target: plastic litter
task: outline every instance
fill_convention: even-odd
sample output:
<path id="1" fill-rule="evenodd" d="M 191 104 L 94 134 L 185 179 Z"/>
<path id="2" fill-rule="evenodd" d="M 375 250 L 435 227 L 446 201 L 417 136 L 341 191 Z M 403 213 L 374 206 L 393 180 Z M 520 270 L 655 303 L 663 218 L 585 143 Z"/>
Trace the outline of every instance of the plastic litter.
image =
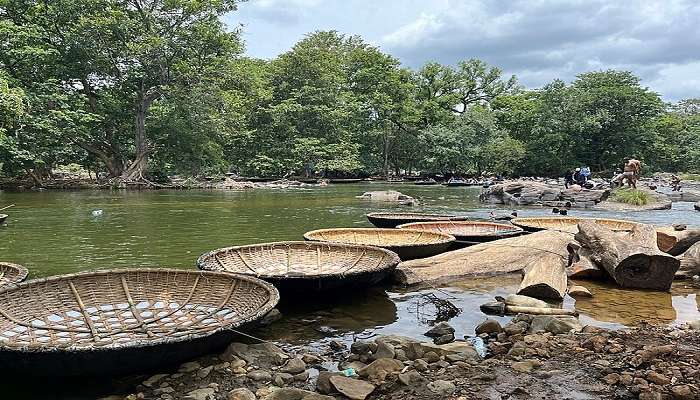
<path id="1" fill-rule="evenodd" d="M 351 377 L 356 375 L 355 369 L 353 368 L 348 368 L 342 371 L 343 375 L 347 377 Z"/>

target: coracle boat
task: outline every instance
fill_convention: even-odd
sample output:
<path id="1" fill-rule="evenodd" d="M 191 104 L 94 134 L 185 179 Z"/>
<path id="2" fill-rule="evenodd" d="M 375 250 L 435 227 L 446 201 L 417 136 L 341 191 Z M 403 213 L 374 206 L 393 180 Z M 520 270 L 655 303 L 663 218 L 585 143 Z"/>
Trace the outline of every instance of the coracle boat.
<path id="1" fill-rule="evenodd" d="M 304 238 L 310 241 L 315 241 L 374 246 L 381 247 L 394 252 L 403 260 L 428 257 L 446 251 L 456 239 L 452 235 L 441 233 L 402 229 L 362 228 L 335 228 L 315 230 L 305 233 Z"/>
<path id="2" fill-rule="evenodd" d="M 0 288 L 9 285 L 15 284 L 21 282 L 26 278 L 28 274 L 28 270 L 24 267 L 20 265 L 11 263 L 4 262 L 0 262 Z"/>
<path id="3" fill-rule="evenodd" d="M 426 180 L 419 180 L 414 182 L 415 185 L 435 185 L 439 184 L 439 182 L 433 179 L 430 179 Z"/>
<path id="4" fill-rule="evenodd" d="M 585 220 L 591 220 L 614 231 L 631 231 L 638 223 L 631 221 L 600 218 L 587 218 L 565 217 L 532 217 L 530 218 L 515 218 L 511 220 L 511 223 L 529 232 L 534 232 L 544 230 L 556 230 L 574 233 L 578 233 L 578 223 Z"/>
<path id="5" fill-rule="evenodd" d="M 363 179 L 359 178 L 333 178 L 328 181 L 332 184 L 343 184 L 354 183 L 358 183 L 363 181 Z"/>
<path id="6" fill-rule="evenodd" d="M 6 220 L 8 217 L 8 215 L 6 214 L 0 214 L 0 225 L 4 224 Z"/>
<path id="7" fill-rule="evenodd" d="M 212 251 L 199 257 L 196 264 L 201 270 L 221 271 L 256 276 L 274 284 L 281 291 L 317 291 L 342 288 L 366 288 L 378 283 L 388 276 L 400 261 L 399 257 L 393 252 L 377 247 L 329 243 L 296 241 L 268 243 L 223 248 Z"/>
<path id="8" fill-rule="evenodd" d="M 454 221 L 465 220 L 468 218 L 454 215 L 431 214 L 417 213 L 401 213 L 379 212 L 366 214 L 366 216 L 370 223 L 379 228 L 394 228 L 399 225 L 416 222 L 439 221 Z"/>
<path id="9" fill-rule="evenodd" d="M 5 375 L 56 376 L 113 375 L 150 371 L 155 368 L 178 363 L 222 348 L 234 338 L 233 329 L 255 321 L 271 310 L 279 300 L 278 290 L 268 283 L 252 277 L 216 272 L 167 269 L 123 269 L 72 274 L 28 281 L 0 290 L 0 369 Z"/>
<path id="10" fill-rule="evenodd" d="M 499 239 L 517 236 L 523 233 L 523 229 L 514 225 L 479 221 L 438 221 L 434 222 L 421 222 L 399 225 L 398 228 L 403 229 L 411 229 L 444 233 L 454 236 L 460 244 L 466 245 L 496 240 Z"/>

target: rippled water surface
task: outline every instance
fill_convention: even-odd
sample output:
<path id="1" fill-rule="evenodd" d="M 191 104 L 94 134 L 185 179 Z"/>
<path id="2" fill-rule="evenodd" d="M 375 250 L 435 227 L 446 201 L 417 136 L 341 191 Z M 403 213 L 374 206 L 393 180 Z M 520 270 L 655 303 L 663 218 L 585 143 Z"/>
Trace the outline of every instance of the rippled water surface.
<path id="1" fill-rule="evenodd" d="M 477 203 L 479 188 L 455 188 L 373 183 L 275 190 L 264 189 L 236 192 L 208 191 L 157 191 L 135 192 L 105 191 L 0 193 L 0 206 L 15 203 L 6 226 L 0 227 L 0 260 L 23 264 L 29 268 L 31 278 L 109 267 L 161 267 L 194 268 L 195 259 L 202 253 L 217 247 L 280 240 L 301 240 L 304 232 L 317 228 L 370 226 L 364 216 L 367 212 L 394 209 L 440 212 L 453 212 L 478 218 L 487 218 L 490 211 L 509 211 Z M 440 288 L 427 287 L 420 290 L 408 290 L 386 287 L 319 297 L 301 297 L 285 300 L 280 306 L 285 318 L 272 326 L 252 332 L 257 337 L 313 345 L 332 338 L 344 340 L 388 333 L 420 337 L 434 319 L 435 309 L 429 297 L 449 300 L 462 311 L 450 321 L 460 335 L 473 333 L 474 326 L 486 318 L 479 310 L 479 305 L 518 290 L 519 275 L 493 278 L 476 278 L 457 281 Z M 670 293 L 623 290 L 608 284 L 582 282 L 595 294 L 591 300 L 565 299 L 565 306 L 578 308 L 584 323 L 615 327 L 634 325 L 644 320 L 672 324 L 700 318 L 700 291 L 683 282 L 676 283 Z M 571 211 L 571 216 L 593 216 L 621 218 L 662 225 L 677 223 L 700 227 L 700 212 L 693 211 L 691 203 L 677 203 L 672 210 L 641 212 L 613 212 Z M 365 191 L 391 189 L 420 198 L 421 206 L 409 208 L 367 202 L 354 198 Z M 551 215 L 547 208 L 520 209 L 520 215 Z M 93 217 L 92 210 L 103 210 L 101 216 Z M 69 386 L 68 393 L 78 392 L 77 386 Z"/>

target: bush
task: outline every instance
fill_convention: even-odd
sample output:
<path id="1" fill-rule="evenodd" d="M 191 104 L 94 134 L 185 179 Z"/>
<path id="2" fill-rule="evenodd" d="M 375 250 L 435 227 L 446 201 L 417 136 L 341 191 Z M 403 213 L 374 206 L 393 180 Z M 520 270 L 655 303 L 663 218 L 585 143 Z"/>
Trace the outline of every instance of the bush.
<path id="1" fill-rule="evenodd" d="M 651 200 L 650 194 L 644 191 L 636 189 L 619 189 L 613 193 L 613 200 L 619 202 L 638 206 L 647 205 Z"/>

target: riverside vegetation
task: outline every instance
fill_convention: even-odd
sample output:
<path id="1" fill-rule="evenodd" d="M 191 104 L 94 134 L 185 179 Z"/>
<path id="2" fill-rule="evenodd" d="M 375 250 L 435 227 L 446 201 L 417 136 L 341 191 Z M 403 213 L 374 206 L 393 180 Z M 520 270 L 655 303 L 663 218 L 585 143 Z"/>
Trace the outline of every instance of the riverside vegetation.
<path id="1" fill-rule="evenodd" d="M 48 2 L 9 0 L 0 3 L 0 132 L 0 164 L 4 177 L 29 176 L 40 187 L 58 166 L 76 164 L 102 178 L 120 182 L 141 181 L 163 182 L 171 175 L 204 176 L 231 171 L 242 175 L 273 176 L 322 174 L 328 176 L 357 176 L 394 171 L 476 174 L 558 175 L 571 166 L 588 165 L 595 171 L 612 171 L 624 156 L 636 155 L 651 170 L 700 172 L 700 100 L 694 98 L 667 105 L 630 72 L 609 70 L 583 73 L 570 83 L 556 80 L 536 90 L 523 89 L 514 76 L 504 76 L 500 69 L 470 57 L 454 66 L 429 62 L 416 71 L 402 66 L 397 59 L 357 37 L 330 31 L 312 32 L 286 52 L 268 61 L 246 57 L 239 29 L 227 29 L 220 17 L 235 11 L 238 1 L 154 0 L 59 0 Z"/>

